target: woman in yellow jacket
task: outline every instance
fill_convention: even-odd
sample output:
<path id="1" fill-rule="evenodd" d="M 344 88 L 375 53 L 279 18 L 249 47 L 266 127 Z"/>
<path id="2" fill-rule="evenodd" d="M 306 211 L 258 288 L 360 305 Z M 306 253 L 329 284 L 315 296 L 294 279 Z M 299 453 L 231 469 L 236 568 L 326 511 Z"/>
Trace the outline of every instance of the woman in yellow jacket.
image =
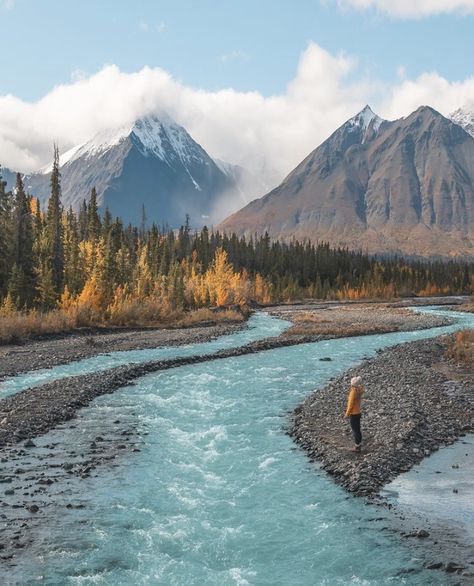
<path id="1" fill-rule="evenodd" d="M 345 417 L 349 417 L 350 421 L 350 425 L 353 433 L 355 444 L 354 451 L 359 452 L 361 448 L 362 437 L 361 430 L 361 400 L 364 389 L 362 385 L 362 380 L 360 376 L 351 378 L 351 387 L 349 392 Z"/>

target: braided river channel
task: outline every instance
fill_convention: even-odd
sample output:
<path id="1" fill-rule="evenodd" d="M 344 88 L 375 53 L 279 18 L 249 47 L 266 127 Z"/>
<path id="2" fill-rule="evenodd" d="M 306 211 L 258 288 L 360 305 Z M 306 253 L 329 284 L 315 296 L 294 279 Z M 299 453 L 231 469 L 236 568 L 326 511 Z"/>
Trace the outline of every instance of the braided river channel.
<path id="1" fill-rule="evenodd" d="M 417 310 L 450 317 L 455 323 L 434 329 L 328 340 L 184 366 L 148 375 L 113 393 L 101 396 L 79 412 L 77 419 L 34 440 L 38 447 L 25 456 L 31 463 L 33 453 L 46 455 L 49 466 L 58 457 L 47 446 L 73 446 L 78 452 L 120 421 L 133 430 L 135 444 L 140 451 L 122 450 L 115 459 L 101 465 L 86 479 L 65 474 L 50 485 L 32 527 L 33 543 L 16 555 L 14 564 L 0 566 L 0 584 L 95 585 L 273 585 L 418 585 L 447 584 L 447 575 L 422 567 L 430 553 L 390 530 L 390 511 L 349 495 L 308 460 L 287 434 L 291 411 L 314 389 L 385 347 L 474 327 L 474 315 L 431 308 Z M 252 317 L 246 329 L 204 344 L 109 354 L 15 377 L 0 384 L 0 398 L 60 377 L 82 374 L 134 362 L 209 353 L 281 333 L 289 323 L 260 312 Z M 16 494 L 0 498 L 10 506 L 19 498 Z"/>

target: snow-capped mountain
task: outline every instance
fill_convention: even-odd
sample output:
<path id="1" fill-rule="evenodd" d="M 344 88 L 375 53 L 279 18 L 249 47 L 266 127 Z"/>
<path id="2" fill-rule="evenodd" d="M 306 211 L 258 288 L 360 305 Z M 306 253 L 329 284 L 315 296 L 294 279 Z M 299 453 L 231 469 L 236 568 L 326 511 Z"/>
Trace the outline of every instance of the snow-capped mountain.
<path id="1" fill-rule="evenodd" d="M 451 113 L 448 117 L 454 122 L 459 125 L 467 131 L 470 135 L 474 137 L 474 102 L 470 103 L 458 109 Z"/>
<path id="2" fill-rule="evenodd" d="M 230 172 L 225 172 L 187 132 L 167 115 L 150 115 L 123 127 L 100 132 L 89 141 L 73 148 L 60 156 L 62 198 L 64 206 L 78 210 L 84 199 L 88 199 L 92 187 L 96 188 L 101 209 L 108 208 L 113 215 L 121 217 L 124 222 L 137 223 L 141 221 L 143 206 L 149 222 L 166 223 L 172 227 L 182 224 L 188 213 L 195 228 L 221 219 L 217 213 L 222 198 L 235 199 L 234 210 L 245 203 L 238 192 L 235 179 Z M 29 191 L 45 203 L 50 194 L 49 177 L 51 165 L 25 178 L 25 183 Z"/>
<path id="3" fill-rule="evenodd" d="M 295 238 L 329 242 L 333 245 L 366 250 L 372 253 L 401 253 L 425 256 L 474 256 L 474 139 L 459 126 L 429 107 L 423 106 L 408 116 L 394 121 L 382 121 L 367 107 L 345 123 L 298 165 L 278 187 L 226 219 L 219 227 L 227 232 L 247 235 L 269 233 L 271 237 L 291 240 Z"/>

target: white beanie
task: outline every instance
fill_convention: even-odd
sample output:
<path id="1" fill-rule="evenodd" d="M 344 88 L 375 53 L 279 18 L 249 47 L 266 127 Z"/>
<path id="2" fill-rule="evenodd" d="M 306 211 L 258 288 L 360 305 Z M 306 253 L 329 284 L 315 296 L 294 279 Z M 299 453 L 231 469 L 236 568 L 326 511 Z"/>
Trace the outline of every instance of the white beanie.
<path id="1" fill-rule="evenodd" d="M 358 376 L 351 378 L 351 386 L 356 387 L 360 387 L 361 385 L 362 380 L 361 376 Z"/>

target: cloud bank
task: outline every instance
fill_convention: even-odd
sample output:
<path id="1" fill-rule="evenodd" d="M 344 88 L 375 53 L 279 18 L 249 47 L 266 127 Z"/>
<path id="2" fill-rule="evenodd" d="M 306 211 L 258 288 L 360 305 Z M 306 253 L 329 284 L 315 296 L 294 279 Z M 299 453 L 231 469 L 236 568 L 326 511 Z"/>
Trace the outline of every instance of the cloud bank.
<path id="1" fill-rule="evenodd" d="M 337 0 L 340 7 L 347 8 L 349 7 L 361 10 L 375 9 L 379 12 L 395 17 L 402 18 L 420 18 L 443 14 L 455 13 L 464 15 L 474 13 L 474 0 Z"/>
<path id="2" fill-rule="evenodd" d="M 389 87 L 360 73 L 356 59 L 342 53 L 333 55 L 314 43 L 310 43 L 300 57 L 295 76 L 282 94 L 268 97 L 258 92 L 240 92 L 230 88 L 212 92 L 183 85 L 163 69 L 146 67 L 135 73 L 123 73 L 116 65 L 111 65 L 90 76 L 74 74 L 70 83 L 58 86 L 34 103 L 26 102 L 11 95 L 0 96 L 0 164 L 14 170 L 27 171 L 35 170 L 50 162 L 53 140 L 58 143 L 62 152 L 89 139 L 96 133 L 105 129 L 131 123 L 140 116 L 166 111 L 189 131 L 192 136 L 213 156 L 257 170 L 274 169 L 282 176 L 287 173 L 341 124 L 368 103 L 381 115 L 390 119 L 406 115 L 422 104 L 428 104 L 446 114 L 474 98 L 474 77 L 458 82 L 449 81 L 434 72 L 424 74 L 415 79 L 405 79 L 402 68 L 396 82 Z"/>

